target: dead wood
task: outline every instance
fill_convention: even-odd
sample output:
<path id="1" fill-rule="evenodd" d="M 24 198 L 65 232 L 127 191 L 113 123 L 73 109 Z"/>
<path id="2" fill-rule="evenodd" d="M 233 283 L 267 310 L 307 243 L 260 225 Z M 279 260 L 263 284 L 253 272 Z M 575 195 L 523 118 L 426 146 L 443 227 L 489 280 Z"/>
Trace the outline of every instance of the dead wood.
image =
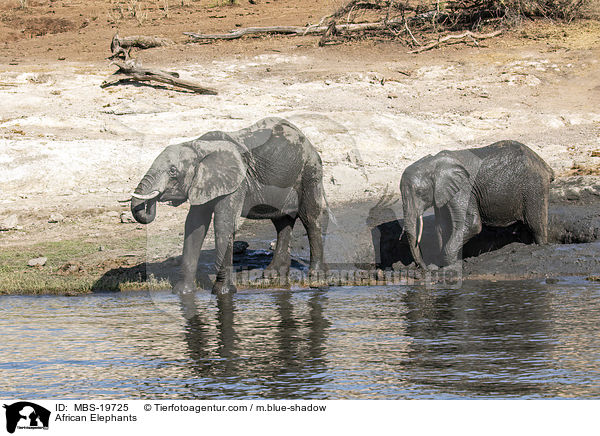
<path id="1" fill-rule="evenodd" d="M 195 40 L 229 40 L 241 38 L 246 35 L 257 34 L 284 34 L 290 36 L 313 35 L 321 35 L 326 33 L 331 26 L 280 26 L 258 27 L 250 27 L 233 30 L 229 33 L 221 34 L 201 34 L 189 32 L 184 32 L 184 34 Z M 381 30 L 387 25 L 382 22 L 376 22 L 374 23 L 341 24 L 336 26 L 336 31 L 352 32 L 370 30 Z"/>
<path id="2" fill-rule="evenodd" d="M 171 72 L 145 68 L 137 64 L 135 60 L 131 59 L 127 61 L 114 60 L 112 63 L 116 65 L 118 69 L 113 76 L 104 81 L 100 86 L 103 88 L 120 83 L 133 81 L 140 82 L 158 82 L 167 84 L 172 86 L 189 90 L 199 94 L 216 95 L 216 91 L 212 89 L 204 87 L 192 81 L 179 78 L 179 74 L 175 72 Z"/>
<path id="3" fill-rule="evenodd" d="M 327 30 L 323 34 L 318 44 L 319 46 L 323 46 L 329 43 L 330 39 L 336 36 L 338 33 L 335 22 L 333 20 L 329 25 Z"/>
<path id="4" fill-rule="evenodd" d="M 482 34 L 469 31 L 464 32 L 460 34 L 453 34 L 442 37 L 437 40 L 430 43 L 415 50 L 409 51 L 409 53 L 420 53 L 429 50 L 438 46 L 443 43 L 451 40 L 455 40 L 468 38 L 472 40 L 480 40 L 490 38 L 497 36 L 502 33 L 502 29 L 494 32 L 486 34 Z"/>
<path id="5" fill-rule="evenodd" d="M 415 6 L 403 0 L 350 0 L 331 14 L 323 17 L 318 24 L 305 26 L 286 26 L 252 27 L 235 29 L 228 33 L 216 34 L 208 34 L 185 32 L 194 42 L 208 42 L 216 40 L 231 40 L 241 38 L 247 35 L 258 35 L 279 34 L 288 36 L 311 35 L 321 35 L 319 45 L 332 44 L 359 35 L 363 35 L 402 39 L 407 45 L 419 47 L 410 53 L 417 53 L 431 49 L 447 41 L 467 38 L 477 44 L 476 40 L 494 37 L 501 32 L 483 34 L 467 31 L 461 34 L 442 37 L 425 45 L 419 42 L 423 35 L 433 32 L 466 30 L 482 25 L 498 17 L 486 9 L 482 14 L 477 15 L 485 5 L 494 0 L 451 0 L 452 7 L 440 9 L 439 2 Z M 355 22 L 361 19 L 365 22 Z"/>
<path id="6" fill-rule="evenodd" d="M 112 38 L 110 47 L 112 54 L 109 58 L 110 59 L 121 57 L 127 60 L 130 58 L 130 53 L 132 48 L 146 49 L 175 44 L 172 40 L 164 38 L 152 36 L 136 35 L 137 36 L 120 37 L 117 32 Z"/>

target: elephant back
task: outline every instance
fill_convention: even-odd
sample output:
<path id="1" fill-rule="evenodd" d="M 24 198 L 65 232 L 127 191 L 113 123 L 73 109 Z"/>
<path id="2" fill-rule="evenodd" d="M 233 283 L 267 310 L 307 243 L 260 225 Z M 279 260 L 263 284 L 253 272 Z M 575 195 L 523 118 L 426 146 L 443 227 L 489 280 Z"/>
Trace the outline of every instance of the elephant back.
<path id="1" fill-rule="evenodd" d="M 208 132 L 197 139 L 205 141 L 228 141 L 236 144 L 242 155 L 245 162 L 248 166 L 248 171 L 251 178 L 265 185 L 272 185 L 280 187 L 289 187 L 295 185 L 300 179 L 305 163 L 309 158 L 308 154 L 316 152 L 312 147 L 305 136 L 293 125 L 283 118 L 270 117 L 261 120 L 249 127 L 232 132 L 214 131 Z"/>
<path id="2" fill-rule="evenodd" d="M 531 175 L 535 174 L 549 183 L 554 179 L 554 172 L 541 157 L 527 146 L 517 141 L 506 140 L 494 143 L 486 147 L 471 150 L 477 155 L 480 155 L 487 165 L 496 167 L 496 170 L 503 170 L 513 174 L 526 173 Z"/>
<path id="3" fill-rule="evenodd" d="M 271 131 L 271 136 L 262 144 L 251 149 L 251 153 L 253 165 L 252 166 L 256 180 L 264 184 L 272 185 L 280 187 L 288 187 L 296 184 L 301 178 L 306 160 L 304 147 L 307 142 L 306 138 L 296 129 L 292 126 L 286 123 L 277 124 Z"/>

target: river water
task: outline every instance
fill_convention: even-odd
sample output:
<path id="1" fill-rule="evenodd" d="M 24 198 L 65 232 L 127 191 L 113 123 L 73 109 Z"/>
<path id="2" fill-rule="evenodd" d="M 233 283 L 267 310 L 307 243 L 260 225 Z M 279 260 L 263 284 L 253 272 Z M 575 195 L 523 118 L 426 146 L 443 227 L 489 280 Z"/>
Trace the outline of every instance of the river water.
<path id="1" fill-rule="evenodd" d="M 468 283 L 460 289 L 447 290 L 404 287 L 374 287 L 332 288 L 327 290 L 239 292 L 232 298 L 219 299 L 205 293 L 183 298 L 167 292 L 100 294 L 79 297 L 33 296 L 0 296 L 0 397 L 7 399 L 142 399 L 146 398 L 195 399 L 362 399 L 551 398 L 600 398 L 600 285 L 577 279 L 566 279 L 551 285 L 538 281 Z"/>

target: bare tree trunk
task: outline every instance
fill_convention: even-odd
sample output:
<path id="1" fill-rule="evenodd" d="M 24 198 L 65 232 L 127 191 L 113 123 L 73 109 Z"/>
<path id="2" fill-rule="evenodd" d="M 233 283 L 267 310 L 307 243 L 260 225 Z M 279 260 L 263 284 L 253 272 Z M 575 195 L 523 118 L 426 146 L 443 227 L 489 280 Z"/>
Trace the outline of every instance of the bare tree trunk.
<path id="1" fill-rule="evenodd" d="M 216 95 L 217 91 L 213 89 L 204 87 L 194 82 L 179 78 L 179 74 L 175 72 L 170 72 L 145 68 L 138 66 L 135 60 L 121 61 L 116 60 L 112 62 L 120 68 L 114 73 L 114 77 L 106 80 L 101 84 L 102 88 L 128 81 L 147 82 L 153 81 L 168 84 L 177 87 L 187 89 L 199 94 Z"/>
<path id="2" fill-rule="evenodd" d="M 141 35 L 125 37 L 120 37 L 117 32 L 113 37 L 111 41 L 111 46 L 110 46 L 112 54 L 108 59 L 113 59 L 117 57 L 122 57 L 127 61 L 130 57 L 130 52 L 133 47 L 145 49 L 175 44 L 172 40 L 158 37 Z"/>
<path id="3" fill-rule="evenodd" d="M 317 35 L 325 34 L 329 28 L 329 26 L 281 26 L 259 27 L 253 27 L 243 28 L 223 34 L 200 34 L 188 32 L 183 33 L 195 40 L 229 40 L 241 38 L 242 36 L 254 34 L 284 34 L 290 36 Z M 341 31 L 352 32 L 370 30 L 380 30 L 386 28 L 388 24 L 381 22 L 375 22 L 373 23 L 341 24 L 336 26 L 336 31 Z"/>

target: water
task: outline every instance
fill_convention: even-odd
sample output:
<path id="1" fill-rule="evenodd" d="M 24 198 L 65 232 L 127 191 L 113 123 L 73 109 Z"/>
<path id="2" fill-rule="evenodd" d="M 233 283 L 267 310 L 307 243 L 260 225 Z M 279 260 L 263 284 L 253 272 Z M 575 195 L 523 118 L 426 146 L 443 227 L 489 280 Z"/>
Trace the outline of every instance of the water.
<path id="1" fill-rule="evenodd" d="M 321 399 L 600 398 L 600 284 L 571 279 L 552 285 L 539 282 L 483 283 L 465 285 L 460 290 L 432 290 L 404 287 L 365 287 L 302 291 L 266 291 L 236 294 L 233 299 L 220 300 L 203 293 L 184 299 L 166 292 L 103 294 L 80 297 L 0 297 L 0 398 L 25 399 L 177 398 L 182 399 Z"/>

